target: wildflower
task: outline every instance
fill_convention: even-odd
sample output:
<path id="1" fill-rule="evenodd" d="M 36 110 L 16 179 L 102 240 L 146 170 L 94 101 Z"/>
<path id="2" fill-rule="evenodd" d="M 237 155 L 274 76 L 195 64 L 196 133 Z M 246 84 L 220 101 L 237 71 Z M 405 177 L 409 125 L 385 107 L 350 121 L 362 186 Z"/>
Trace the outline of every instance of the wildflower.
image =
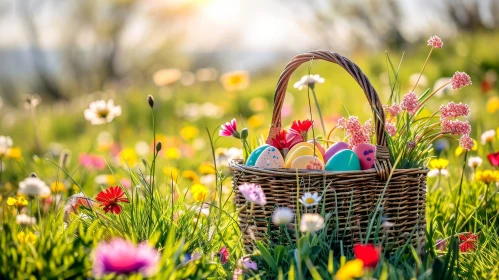
<path id="1" fill-rule="evenodd" d="M 395 103 L 390 106 L 385 106 L 386 110 L 390 116 L 394 117 L 398 115 L 399 114 L 401 110 L 401 106 L 399 104 Z"/>
<path id="2" fill-rule="evenodd" d="M 401 107 L 402 109 L 407 111 L 410 115 L 414 115 L 416 112 L 419 106 L 419 103 L 417 95 L 414 92 L 410 91 L 410 92 L 405 95 L 404 95 L 403 99 L 401 103 Z"/>
<path id="3" fill-rule="evenodd" d="M 157 71 L 153 74 L 153 80 L 156 85 L 161 87 L 164 86 L 169 85 L 174 83 L 180 79 L 182 74 L 180 70 L 175 68 L 168 68 L 164 69 L 161 69 Z"/>
<path id="4" fill-rule="evenodd" d="M 379 262 L 380 260 L 380 254 L 381 248 L 375 246 L 371 244 L 363 245 L 359 244 L 355 244 L 353 248 L 354 253 L 356 258 L 362 260 L 363 262 L 364 267 L 375 268 Z"/>
<path id="5" fill-rule="evenodd" d="M 0 135 L 0 158 L 7 154 L 12 146 L 13 146 L 13 142 L 11 137 L 7 136 Z"/>
<path id="6" fill-rule="evenodd" d="M 489 161 L 492 166 L 497 167 L 499 166 L 499 152 L 494 152 L 496 153 L 491 153 L 487 155 L 487 157 Z"/>
<path id="7" fill-rule="evenodd" d="M 461 155 L 464 151 L 463 147 L 461 146 L 457 146 L 455 151 L 455 155 L 456 157 Z M 478 142 L 476 140 L 472 139 L 473 141 L 473 148 L 470 150 L 474 151 L 477 151 L 478 149 Z"/>
<path id="8" fill-rule="evenodd" d="M 302 90 L 305 86 L 311 87 L 309 88 L 313 89 L 316 83 L 321 83 L 321 84 L 325 82 L 325 79 L 321 77 L 317 74 L 313 75 L 306 75 L 301 78 L 300 81 L 299 81 L 294 84 L 294 88 L 297 88 L 298 90 Z"/>
<path id="9" fill-rule="evenodd" d="M 482 158 L 481 158 L 477 156 L 475 157 L 470 157 L 468 160 L 468 166 L 474 169 L 480 166 L 481 166 L 482 162 L 483 162 Z"/>
<path id="10" fill-rule="evenodd" d="M 181 152 L 178 148 L 174 147 L 170 147 L 166 149 L 164 155 L 165 153 L 165 157 L 169 159 L 179 159 L 181 156 Z"/>
<path id="11" fill-rule="evenodd" d="M 21 159 L 21 157 L 22 153 L 20 148 L 16 147 L 13 147 L 9 149 L 6 154 L 6 157 L 12 159 L 17 160 Z M 1 154 L 0 156 L 1 158 Z"/>
<path id="12" fill-rule="evenodd" d="M 276 208 L 272 216 L 272 220 L 274 224 L 278 226 L 282 225 L 286 225 L 292 222 L 293 218 L 294 218 L 294 214 L 292 210 L 286 207 L 281 207 L 283 208 Z"/>
<path id="13" fill-rule="evenodd" d="M 80 206 L 86 207 L 87 208 L 91 208 L 93 203 L 92 203 L 91 199 L 86 196 L 82 193 L 81 192 L 76 194 L 75 194 L 68 198 L 68 200 L 65 206 L 64 207 L 64 216 L 63 218 L 66 222 L 70 220 L 70 215 L 72 214 L 76 214 Z"/>
<path id="14" fill-rule="evenodd" d="M 449 171 L 446 169 L 431 169 L 427 174 L 428 177 L 435 177 L 440 176 L 449 177 Z"/>
<path id="15" fill-rule="evenodd" d="M 215 80 L 218 74 L 218 71 L 214 68 L 201 68 L 196 71 L 196 78 L 201 82 L 207 82 Z"/>
<path id="16" fill-rule="evenodd" d="M 355 259 L 347 262 L 338 270 L 335 276 L 335 280 L 351 280 L 355 278 L 358 278 L 362 277 L 363 273 L 363 261 L 360 259 Z"/>
<path id="17" fill-rule="evenodd" d="M 221 128 L 218 135 L 228 137 L 232 136 L 239 139 L 240 137 L 240 135 L 238 131 L 237 130 L 237 123 L 235 118 L 233 119 L 232 119 L 230 123 L 228 122 L 224 123 L 226 124 L 221 125 Z"/>
<path id="18" fill-rule="evenodd" d="M 346 129 L 346 119 L 344 117 L 341 117 L 339 120 L 338 118 L 337 127 L 341 129 Z"/>
<path id="19" fill-rule="evenodd" d="M 106 162 L 104 158 L 100 156 L 88 154 L 87 153 L 83 153 L 79 155 L 78 159 L 80 164 L 83 166 L 88 169 L 95 170 L 101 170 L 105 168 L 106 166 Z"/>
<path id="20" fill-rule="evenodd" d="M 55 193 L 61 192 L 65 191 L 65 187 L 63 183 L 59 181 L 54 181 L 56 182 L 53 182 L 50 186 L 52 192 Z"/>
<path id="21" fill-rule="evenodd" d="M 299 201 L 305 206 L 308 207 L 313 206 L 318 204 L 322 198 L 317 192 L 314 192 L 313 194 L 309 192 L 306 192 L 301 198 Z"/>
<path id="22" fill-rule="evenodd" d="M 468 151 L 472 150 L 474 147 L 474 141 L 469 135 L 465 135 L 461 137 L 460 142 L 460 146 L 464 149 Z"/>
<path id="23" fill-rule="evenodd" d="M 183 178 L 188 180 L 194 183 L 200 182 L 199 181 L 199 177 L 197 173 L 195 171 L 191 170 L 184 170 L 181 175 L 182 177 Z"/>
<path id="24" fill-rule="evenodd" d="M 463 72 L 455 72 L 451 80 L 452 89 L 459 89 L 466 86 L 473 84 L 469 75 Z"/>
<path id="25" fill-rule="evenodd" d="M 251 258 L 247 257 L 239 260 L 238 265 L 243 271 L 248 271 L 250 270 L 257 271 L 258 269 L 257 263 L 251 260 Z"/>
<path id="26" fill-rule="evenodd" d="M 476 248 L 476 244 L 478 240 L 478 234 L 474 234 L 471 232 L 468 233 L 459 235 L 459 239 L 461 242 L 459 246 L 460 252 L 466 252 L 477 249 Z"/>
<path id="27" fill-rule="evenodd" d="M 119 156 L 120 162 L 123 166 L 135 166 L 135 165 L 137 162 L 137 154 L 134 148 L 125 148 L 119 152 Z"/>
<path id="28" fill-rule="evenodd" d="M 447 167 L 449 163 L 450 162 L 446 159 L 441 158 L 437 159 L 432 159 L 429 164 L 430 168 L 439 169 L 443 169 Z"/>
<path id="29" fill-rule="evenodd" d="M 232 279 L 234 280 L 238 280 L 239 278 L 239 276 L 243 275 L 243 270 L 239 268 L 238 268 L 234 269 L 234 270 Z"/>
<path id="30" fill-rule="evenodd" d="M 391 123 L 387 122 L 385 126 L 386 126 L 386 130 L 388 134 L 392 137 L 394 137 L 396 135 L 397 131 L 395 125 Z"/>
<path id="31" fill-rule="evenodd" d="M 443 44 L 442 40 L 437 36 L 435 35 L 431 37 L 430 37 L 428 41 L 428 46 L 431 46 L 433 48 L 442 48 Z"/>
<path id="32" fill-rule="evenodd" d="M 249 73 L 246 71 L 232 71 L 234 72 L 229 72 L 224 74 L 220 77 L 220 81 L 221 81 L 224 88 L 228 91 L 237 91 L 246 89 L 249 85 Z"/>
<path id="33" fill-rule="evenodd" d="M 486 104 L 487 110 L 487 112 L 493 114 L 499 111 L 499 97 L 495 96 L 489 98 Z"/>
<path id="34" fill-rule="evenodd" d="M 294 144 L 305 141 L 307 140 L 307 136 L 308 132 L 312 127 L 313 125 L 313 121 L 307 119 L 302 121 L 298 120 L 299 121 L 293 121 L 291 126 L 288 130 L 287 137 L 288 141 L 294 142 Z"/>
<path id="35" fill-rule="evenodd" d="M 36 224 L 36 218 L 34 217 L 29 216 L 25 214 L 21 214 L 16 216 L 16 223 L 22 225 L 32 225 Z"/>
<path id="36" fill-rule="evenodd" d="M 31 232 L 22 232 L 22 231 L 17 234 L 17 238 L 20 244 L 33 244 L 37 241 L 38 237 L 34 234 Z"/>
<path id="37" fill-rule="evenodd" d="M 247 124 L 249 128 L 258 128 L 265 124 L 265 116 L 262 114 L 256 114 L 251 116 L 250 116 L 247 121 Z"/>
<path id="38" fill-rule="evenodd" d="M 101 204 L 98 206 L 102 207 L 105 213 L 109 212 L 117 214 L 121 214 L 122 206 L 118 203 L 129 203 L 129 199 L 124 197 L 125 195 L 122 189 L 118 186 L 114 186 L 102 191 L 97 195 L 96 200 Z"/>
<path id="39" fill-rule="evenodd" d="M 462 116 L 466 116 L 469 114 L 470 110 L 469 105 L 460 103 L 458 104 L 453 103 L 455 102 L 451 102 L 446 105 L 441 105 L 440 109 L 441 115 L 441 119 L 445 119 L 454 118 Z"/>
<path id="40" fill-rule="evenodd" d="M 175 181 L 177 180 L 180 173 L 178 169 L 174 167 L 164 167 L 163 169 L 163 173 L 165 173 L 168 177 L 169 178 L 174 180 Z"/>
<path id="41" fill-rule="evenodd" d="M 195 184 L 191 187 L 190 192 L 192 193 L 193 197 L 196 202 L 200 202 L 204 201 L 208 194 L 208 189 L 203 185 L 199 184 Z"/>
<path id="42" fill-rule="evenodd" d="M 477 171 L 475 174 L 475 180 L 488 184 L 492 183 L 499 182 L 499 171 L 485 170 L 483 171 Z"/>
<path id="43" fill-rule="evenodd" d="M 308 213 L 301 215 L 300 231 L 303 232 L 315 232 L 323 228 L 324 224 L 324 218 L 318 214 L 312 213 L 314 214 Z"/>
<path id="44" fill-rule="evenodd" d="M 24 107 L 29 110 L 32 109 L 36 108 L 41 102 L 41 99 L 39 95 L 29 95 L 29 94 L 25 96 L 24 101 Z"/>
<path id="45" fill-rule="evenodd" d="M 18 193 L 23 195 L 30 196 L 42 196 L 42 197 L 50 195 L 51 192 L 49 187 L 33 173 L 32 172 L 31 176 L 25 179 L 19 183 L 19 186 Z"/>
<path id="46" fill-rule="evenodd" d="M 257 204 L 262 206 L 266 204 L 267 203 L 265 194 L 261 188 L 261 186 L 253 183 L 245 183 L 241 185 L 239 185 L 239 190 L 248 202 Z"/>
<path id="47" fill-rule="evenodd" d="M 366 121 L 364 125 L 362 126 L 357 116 L 350 116 L 348 120 L 346 120 L 343 118 L 339 119 L 337 127 L 346 129 L 346 133 L 349 138 L 348 142 L 351 147 L 364 143 L 370 143 L 370 136 L 372 133 L 372 126 L 370 120 Z"/>
<path id="48" fill-rule="evenodd" d="M 92 125 L 99 125 L 109 123 L 116 117 L 120 116 L 122 113 L 121 106 L 114 106 L 114 101 L 111 99 L 106 102 L 105 100 L 100 100 L 90 103 L 89 108 L 84 110 L 84 115 L 86 120 L 90 121 Z"/>
<path id="49" fill-rule="evenodd" d="M 188 141 L 196 138 L 199 134 L 199 129 L 194 126 L 184 126 L 180 131 L 182 138 Z"/>
<path id="50" fill-rule="evenodd" d="M 107 274 L 114 273 L 118 275 L 125 274 L 139 273 L 146 277 L 151 277 L 156 273 L 160 257 L 159 252 L 147 243 L 136 245 L 129 241 L 120 238 L 116 238 L 108 243 L 104 242 L 99 243 L 93 254 L 93 274 L 97 277 L 101 277 Z"/>
<path id="51" fill-rule="evenodd" d="M 19 210 L 23 208 L 23 207 L 28 205 L 28 201 L 23 197 L 25 196 L 19 196 L 18 198 L 10 197 L 7 200 L 7 205 L 12 206 L 14 206 L 19 209 Z"/>
<path id="52" fill-rule="evenodd" d="M 468 121 L 450 120 L 446 120 L 441 121 L 442 131 L 443 132 L 444 132 L 456 135 L 461 135 L 461 136 L 465 135 L 469 135 L 471 132 L 471 127 Z"/>
<path id="53" fill-rule="evenodd" d="M 227 261 L 229 257 L 229 252 L 225 245 L 216 253 L 219 255 L 222 265 L 224 265 Z"/>
<path id="54" fill-rule="evenodd" d="M 496 133 L 493 129 L 492 130 L 488 130 L 482 133 L 481 138 L 481 143 L 485 145 L 485 144 L 492 143 L 494 141 Z"/>

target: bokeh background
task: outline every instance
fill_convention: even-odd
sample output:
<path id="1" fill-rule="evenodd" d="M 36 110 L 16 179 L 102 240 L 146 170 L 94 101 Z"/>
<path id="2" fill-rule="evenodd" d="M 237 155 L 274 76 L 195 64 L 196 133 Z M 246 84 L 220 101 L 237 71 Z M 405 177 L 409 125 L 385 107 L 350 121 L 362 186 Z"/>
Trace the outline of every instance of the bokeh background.
<path id="1" fill-rule="evenodd" d="M 191 168 L 210 160 L 209 141 L 206 128 L 213 132 L 222 123 L 236 117 L 241 125 L 249 128 L 252 139 L 261 139 L 270 124 L 273 93 L 280 71 L 295 54 L 314 49 L 326 49 L 338 52 L 356 62 L 367 75 L 385 103 L 389 95 L 386 53 L 396 65 L 402 59 L 400 77 L 402 82 L 400 92 L 405 93 L 415 81 L 429 50 L 425 41 L 432 35 L 439 35 L 444 41 L 444 48 L 435 50 L 418 89 L 418 94 L 438 84 L 440 78 L 450 77 L 455 71 L 465 71 L 471 75 L 474 85 L 458 93 L 447 91 L 427 107 L 435 110 L 444 102 L 450 100 L 469 103 L 473 111 L 470 121 L 474 126 L 473 138 L 477 138 L 483 130 L 497 127 L 498 94 L 496 79 L 499 63 L 497 48 L 499 44 L 499 1 L 492 0 L 398 1 L 371 1 L 183 0 L 118 0 L 102 1 L 4 0 L 0 5 L 0 135 L 10 135 L 23 154 L 57 159 L 62 150 L 68 149 L 76 156 L 83 151 L 115 155 L 125 150 L 134 162 L 152 153 L 143 147 L 152 143 L 151 117 L 146 99 L 149 94 L 156 98 L 156 125 L 159 139 L 165 143 L 161 159 L 166 167 Z M 325 83 L 316 86 L 320 104 L 329 129 L 340 115 L 355 114 L 366 120 L 372 115 L 360 89 L 339 67 L 316 61 L 312 63 L 310 72 L 325 77 Z M 100 99 L 112 99 L 123 108 L 123 114 L 110 124 L 95 127 L 83 118 L 83 112 L 90 102 Z M 284 123 L 308 117 L 307 94 L 291 86 L 309 71 L 304 65 L 291 79 L 284 112 Z M 241 82 L 235 89 L 221 83 L 223 73 L 242 70 Z M 236 140 L 222 139 L 216 143 L 220 147 L 240 146 Z M 113 153 L 110 143 L 120 144 Z"/>

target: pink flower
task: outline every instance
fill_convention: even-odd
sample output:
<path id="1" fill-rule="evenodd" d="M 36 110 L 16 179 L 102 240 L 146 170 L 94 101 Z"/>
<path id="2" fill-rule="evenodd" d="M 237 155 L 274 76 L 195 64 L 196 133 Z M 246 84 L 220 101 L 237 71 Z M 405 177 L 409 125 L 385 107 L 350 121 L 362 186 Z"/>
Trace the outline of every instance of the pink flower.
<path id="1" fill-rule="evenodd" d="M 470 76 L 464 72 L 455 72 L 451 80 L 452 89 L 459 89 L 461 88 L 472 84 Z"/>
<path id="2" fill-rule="evenodd" d="M 469 135 L 471 131 L 471 127 L 468 121 L 450 120 L 446 120 L 441 121 L 442 127 L 442 132 L 447 132 L 456 135 L 461 135 L 461 136 L 465 135 Z"/>
<path id="3" fill-rule="evenodd" d="M 233 278 L 231 279 L 236 280 L 238 280 L 240 275 L 244 274 L 243 273 L 242 269 L 238 268 L 236 268 L 233 273 Z"/>
<path id="4" fill-rule="evenodd" d="M 239 185 L 239 190 L 248 202 L 257 204 L 262 206 L 266 204 L 267 203 L 265 194 L 261 188 L 261 186 L 253 183 L 245 183 L 241 185 Z"/>
<path id="5" fill-rule="evenodd" d="M 431 37 L 430 37 L 428 41 L 428 46 L 430 46 L 434 48 L 442 48 L 443 44 L 442 40 L 437 36 L 436 35 Z"/>
<path id="6" fill-rule="evenodd" d="M 460 146 L 464 149 L 470 151 L 474 146 L 474 142 L 472 138 L 468 135 L 464 135 L 460 140 Z"/>
<path id="7" fill-rule="evenodd" d="M 417 95 L 413 92 L 411 91 L 405 95 L 404 96 L 402 101 L 401 106 L 402 109 L 407 111 L 410 115 L 414 115 L 416 113 L 419 106 L 419 103 Z"/>
<path id="8" fill-rule="evenodd" d="M 228 122 L 224 123 L 226 124 L 221 125 L 221 128 L 218 135 L 228 137 L 232 136 L 236 138 L 240 138 L 240 135 L 238 131 L 237 130 L 237 125 L 235 117 L 234 119 L 232 119 L 230 123 Z"/>
<path id="9" fill-rule="evenodd" d="M 108 243 L 104 242 L 99 243 L 94 253 L 93 274 L 98 278 L 110 273 L 123 274 L 141 273 L 143 276 L 148 277 L 153 276 L 156 272 L 160 256 L 156 250 L 147 243 L 136 245 L 129 241 L 119 238 L 117 238 Z"/>
<path id="10" fill-rule="evenodd" d="M 276 148 L 281 151 L 290 149 L 296 144 L 302 141 L 298 141 L 297 143 L 297 139 L 292 137 L 288 137 L 288 134 L 286 130 L 282 130 L 282 131 L 278 133 L 272 138 L 271 139 L 272 146 Z"/>
<path id="11" fill-rule="evenodd" d="M 395 125 L 391 123 L 387 122 L 385 126 L 386 126 L 386 130 L 391 137 L 394 137 L 396 135 L 397 131 Z"/>
<path id="12" fill-rule="evenodd" d="M 400 105 L 396 103 L 395 103 L 390 106 L 387 106 L 385 107 L 387 112 L 388 112 L 390 116 L 394 117 L 398 115 L 400 113 L 401 109 Z"/>
<path id="13" fill-rule="evenodd" d="M 88 169 L 95 170 L 101 170 L 105 168 L 106 166 L 106 162 L 104 158 L 100 156 L 83 153 L 79 155 L 79 163 L 83 166 Z"/>
<path id="14" fill-rule="evenodd" d="M 350 116 L 347 122 L 346 123 L 346 129 L 347 133 L 352 133 L 356 131 L 360 131 L 361 129 L 361 125 L 359 120 L 358 117 L 354 116 Z"/>
<path id="15" fill-rule="evenodd" d="M 223 266 L 227 261 L 229 256 L 229 252 L 225 245 L 217 252 L 218 256 L 219 254 L 220 260 Z"/>
<path id="16" fill-rule="evenodd" d="M 343 117 L 339 119 L 337 125 L 337 127 L 341 129 L 345 129 L 346 127 L 346 119 Z"/>
<path id="17" fill-rule="evenodd" d="M 288 135 L 287 133 L 288 140 L 294 143 L 293 145 L 303 141 L 306 141 L 308 132 L 312 127 L 313 125 L 313 121 L 307 119 L 302 121 L 298 120 L 299 121 L 294 120 L 291 126 L 288 130 Z"/>
<path id="18" fill-rule="evenodd" d="M 458 104 L 453 103 L 455 102 L 451 102 L 446 105 L 442 105 L 440 108 L 441 116 L 442 121 L 444 119 L 455 118 L 461 116 L 466 116 L 469 114 L 470 110 L 469 105 L 460 103 Z"/>
<path id="19" fill-rule="evenodd" d="M 247 257 L 239 260 L 238 265 L 238 266 L 242 268 L 243 271 L 247 271 L 252 270 L 257 271 L 258 269 L 257 263 L 251 260 L 251 258 Z"/>

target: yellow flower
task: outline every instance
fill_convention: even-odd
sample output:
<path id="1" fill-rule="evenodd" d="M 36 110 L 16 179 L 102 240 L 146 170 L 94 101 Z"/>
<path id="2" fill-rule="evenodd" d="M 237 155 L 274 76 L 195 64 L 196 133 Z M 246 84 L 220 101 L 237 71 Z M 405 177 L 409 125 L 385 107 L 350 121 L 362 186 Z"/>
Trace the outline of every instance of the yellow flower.
<path id="1" fill-rule="evenodd" d="M 433 159 L 431 160 L 429 165 L 431 169 L 437 169 L 439 170 L 444 169 L 448 166 L 449 162 L 447 159 L 440 158 L 438 159 Z"/>
<path id="2" fill-rule="evenodd" d="M 179 170 L 177 168 L 173 167 L 165 167 L 164 166 L 163 171 L 169 178 L 176 180 L 178 178 L 179 174 Z"/>
<path id="3" fill-rule="evenodd" d="M 124 148 L 119 154 L 121 164 L 125 166 L 131 166 L 131 167 L 135 165 L 137 161 L 137 155 L 135 149 L 129 148 Z"/>
<path id="4" fill-rule="evenodd" d="M 208 190 L 204 185 L 200 184 L 194 184 L 191 188 L 190 190 L 192 194 L 194 199 L 196 202 L 200 202 L 204 201 L 208 194 Z"/>
<path id="5" fill-rule="evenodd" d="M 492 114 L 497 112 L 498 110 L 499 112 L 499 97 L 495 96 L 492 96 L 494 97 L 489 98 L 486 105 L 487 109 L 487 112 Z"/>
<path id="6" fill-rule="evenodd" d="M 9 158 L 17 160 L 21 159 L 21 149 L 17 147 L 13 147 L 15 148 L 10 148 L 7 152 L 6 156 Z"/>
<path id="7" fill-rule="evenodd" d="M 55 181 L 57 182 L 53 182 L 50 187 L 51 187 L 52 192 L 57 193 L 57 192 L 61 192 L 65 191 L 65 187 L 63 183 L 59 181 Z"/>
<path id="8" fill-rule="evenodd" d="M 348 280 L 356 278 L 362 277 L 363 273 L 363 261 L 359 259 L 355 259 L 345 263 L 338 271 L 335 277 L 336 280 Z"/>
<path id="9" fill-rule="evenodd" d="M 182 177 L 185 179 L 189 180 L 195 183 L 199 182 L 199 180 L 198 176 L 196 172 L 192 170 L 184 170 L 182 173 Z"/>
<path id="10" fill-rule="evenodd" d="M 248 118 L 248 127 L 251 128 L 256 128 L 260 127 L 264 124 L 265 118 L 262 114 L 257 114 Z"/>
<path id="11" fill-rule="evenodd" d="M 242 90 L 246 89 L 249 85 L 249 73 L 246 71 L 232 71 L 234 72 L 230 72 L 223 74 L 220 78 L 220 79 L 224 87 L 227 91 L 235 91 Z"/>
<path id="12" fill-rule="evenodd" d="M 211 174 L 215 174 L 215 170 L 212 164 L 208 163 L 202 163 L 198 168 L 199 173 L 203 175 Z"/>
<path id="13" fill-rule="evenodd" d="M 169 159 L 176 159 L 180 158 L 181 154 L 180 150 L 178 148 L 172 147 L 170 147 L 165 150 L 165 156 Z"/>
<path id="14" fill-rule="evenodd" d="M 261 97 L 257 97 L 252 99 L 251 100 L 249 103 L 249 107 L 251 110 L 255 112 L 259 112 L 264 110 L 267 108 L 268 104 L 266 99 Z"/>
<path id="15" fill-rule="evenodd" d="M 162 69 L 154 73 L 153 78 L 154 83 L 158 86 L 163 86 L 171 84 L 177 81 L 181 78 L 182 74 L 182 73 L 179 69 L 173 68 L 169 68 L 165 69 Z"/>
<path id="16" fill-rule="evenodd" d="M 456 157 L 462 155 L 464 153 L 464 149 L 459 145 L 456 149 L 455 151 L 455 155 Z M 472 151 L 477 151 L 478 147 L 478 144 L 476 140 L 474 139 L 473 138 L 474 147 L 473 145 Z"/>
<path id="17" fill-rule="evenodd" d="M 25 196 L 19 196 L 18 198 L 10 197 L 7 200 L 7 205 L 12 206 L 14 206 L 18 208 L 21 208 L 27 205 L 28 205 L 28 201 L 23 197 Z"/>
<path id="18" fill-rule="evenodd" d="M 181 129 L 180 133 L 183 138 L 188 141 L 189 140 L 191 140 L 195 138 L 199 135 L 199 131 L 196 127 L 192 126 L 186 126 Z"/>
<path id="19" fill-rule="evenodd" d="M 20 244 L 25 244 L 29 243 L 34 244 L 37 240 L 38 237 L 31 232 L 26 232 L 28 233 L 23 232 L 20 232 L 17 234 L 17 238 Z"/>
<path id="20" fill-rule="evenodd" d="M 495 171 L 490 170 L 486 170 L 484 171 L 477 171 L 475 175 L 475 180 L 478 181 L 482 182 L 487 184 L 495 182 L 499 182 L 499 171 L 493 170 Z"/>

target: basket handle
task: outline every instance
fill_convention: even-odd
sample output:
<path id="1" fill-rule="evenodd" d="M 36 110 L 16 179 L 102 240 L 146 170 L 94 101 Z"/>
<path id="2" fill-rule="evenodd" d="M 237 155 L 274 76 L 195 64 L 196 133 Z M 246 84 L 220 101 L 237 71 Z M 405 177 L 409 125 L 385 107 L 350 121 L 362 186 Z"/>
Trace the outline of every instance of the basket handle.
<path id="1" fill-rule="evenodd" d="M 271 144 L 271 140 L 277 133 L 281 131 L 281 111 L 289 80 L 293 72 L 302 64 L 314 59 L 319 59 L 331 62 L 339 65 L 347 71 L 357 82 L 363 90 L 371 106 L 374 116 L 375 124 L 376 146 L 377 150 L 375 164 L 375 169 L 382 180 L 386 180 L 391 170 L 390 156 L 387 144 L 385 130 L 385 114 L 377 93 L 365 75 L 356 64 L 344 57 L 336 53 L 324 50 L 317 50 L 301 54 L 294 57 L 286 66 L 280 76 L 278 82 L 274 99 L 274 104 L 271 127 L 267 139 L 267 143 Z"/>

